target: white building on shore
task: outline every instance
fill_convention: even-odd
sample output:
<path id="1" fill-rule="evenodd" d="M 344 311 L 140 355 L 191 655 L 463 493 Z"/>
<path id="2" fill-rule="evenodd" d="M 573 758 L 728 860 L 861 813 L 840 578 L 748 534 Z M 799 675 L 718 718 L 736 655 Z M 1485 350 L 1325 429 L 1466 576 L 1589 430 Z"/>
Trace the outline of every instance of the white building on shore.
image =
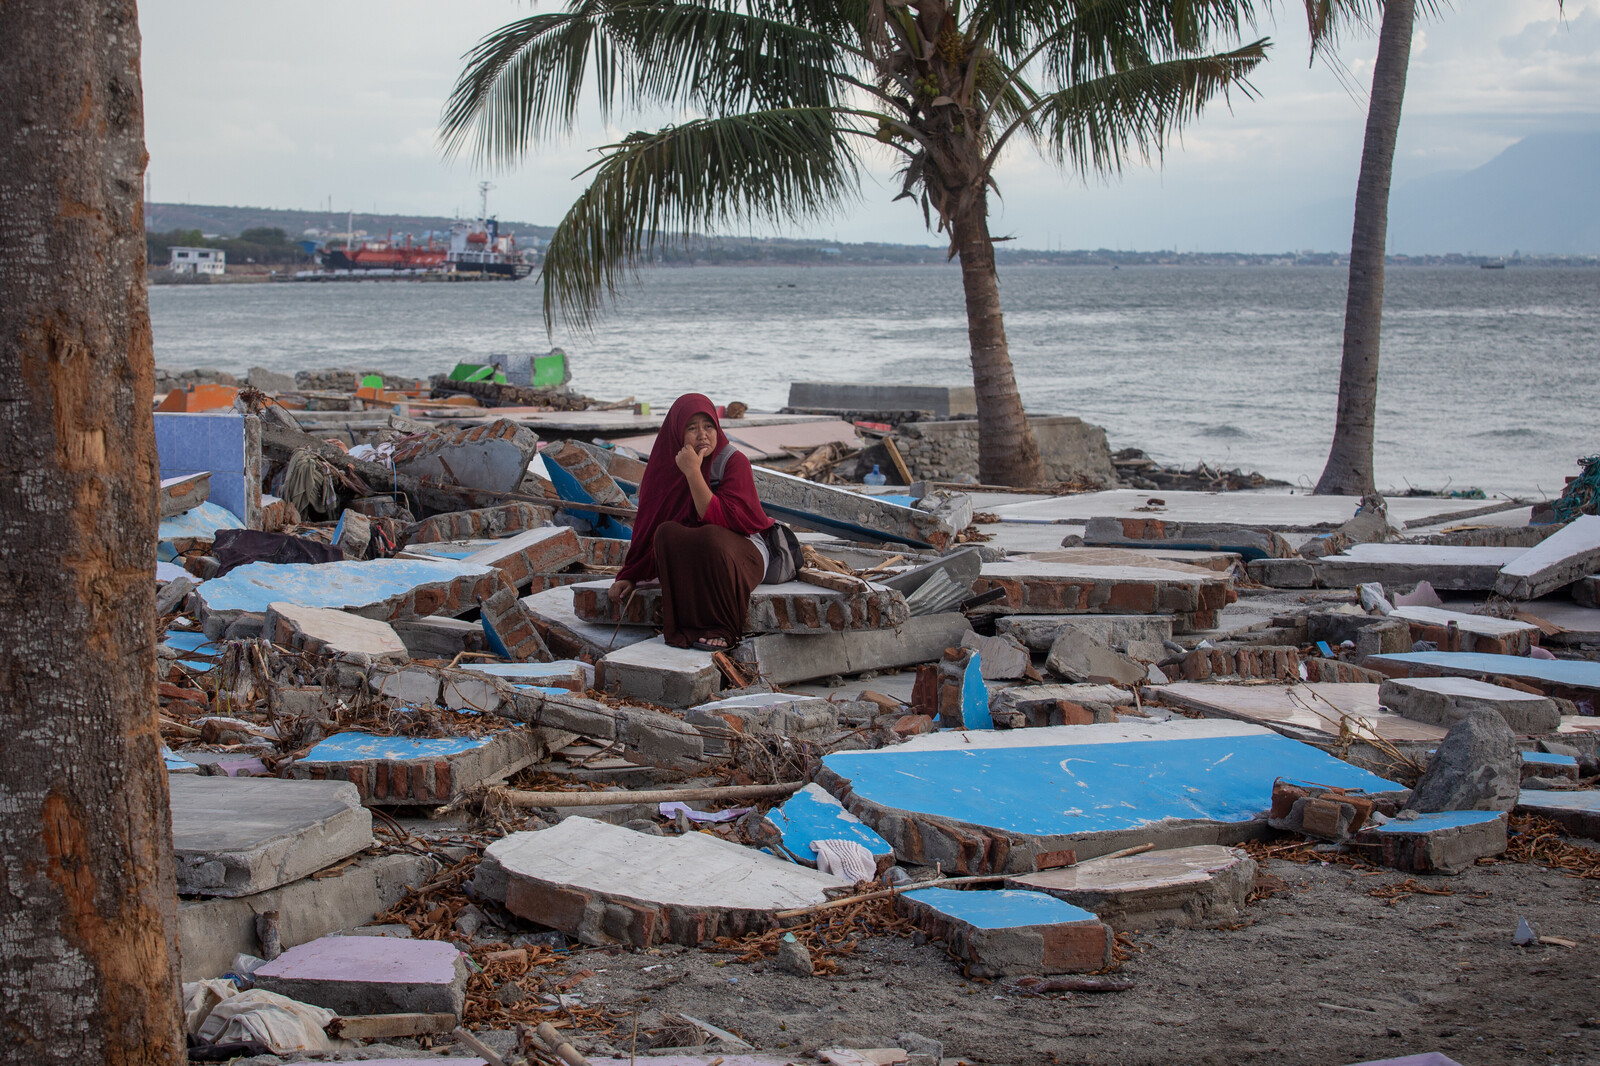
<path id="1" fill-rule="evenodd" d="M 221 275 L 225 273 L 225 252 L 217 249 L 184 247 L 170 247 L 169 269 L 176 274 L 208 274 Z"/>

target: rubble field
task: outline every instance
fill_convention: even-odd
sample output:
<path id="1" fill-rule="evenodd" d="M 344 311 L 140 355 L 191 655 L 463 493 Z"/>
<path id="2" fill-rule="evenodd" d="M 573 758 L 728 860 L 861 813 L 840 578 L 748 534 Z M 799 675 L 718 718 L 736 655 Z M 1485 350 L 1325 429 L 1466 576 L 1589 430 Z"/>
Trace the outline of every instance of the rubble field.
<path id="1" fill-rule="evenodd" d="M 1594 458 L 1555 502 L 1416 496 L 1347 498 L 1224 489 L 1254 478 L 1186 479 L 1105 450 L 1104 431 L 1065 419 L 1046 491 L 955 481 L 961 389 L 806 384 L 792 414 L 727 410 L 727 434 L 754 462 L 757 495 L 803 544 L 795 580 L 756 588 L 740 643 L 715 653 L 665 645 L 657 589 L 614 603 L 605 593 L 627 554 L 643 466 L 661 419 L 644 406 L 517 384 L 467 365 L 428 384 L 328 371 L 262 389 L 205 384 L 169 392 L 156 415 L 163 480 L 156 580 L 162 741 L 170 781 L 186 1016 L 195 1061 L 453 1060 L 476 1065 L 654 1062 L 664 1066 L 953 1066 L 958 1063 L 1600 1063 L 1594 951 L 1600 940 L 1600 535 Z"/>

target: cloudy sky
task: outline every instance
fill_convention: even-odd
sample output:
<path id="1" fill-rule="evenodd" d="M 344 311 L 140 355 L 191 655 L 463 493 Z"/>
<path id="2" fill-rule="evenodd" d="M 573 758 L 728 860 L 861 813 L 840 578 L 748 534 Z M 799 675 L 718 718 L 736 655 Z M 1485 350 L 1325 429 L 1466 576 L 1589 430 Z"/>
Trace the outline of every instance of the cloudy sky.
<path id="1" fill-rule="evenodd" d="M 270 4 L 220 4 L 207 0 L 141 0 L 146 116 L 153 198 L 159 201 L 278 207 L 430 214 L 474 213 L 479 179 L 495 181 L 490 210 L 505 218 L 554 225 L 581 188 L 573 177 L 593 160 L 593 149 L 635 126 L 591 121 L 567 142 L 547 144 L 515 170 L 487 174 L 467 160 L 444 161 L 434 137 L 440 110 L 469 48 L 495 27 L 527 13 L 530 5 L 503 0 L 275 0 Z M 1274 251 L 1284 246 L 1262 219 L 1291 218 L 1306 206 L 1352 195 L 1375 41 L 1370 35 L 1345 41 L 1339 53 L 1343 73 L 1320 62 L 1310 67 L 1298 0 L 1282 0 L 1277 20 L 1259 29 L 1273 41 L 1272 58 L 1252 79 L 1258 95 L 1215 106 L 1174 144 L 1160 168 L 1136 168 L 1109 182 L 1079 182 L 1021 151 L 1012 153 L 997 177 L 1004 198 L 991 228 L 1027 247 Z M 1600 129 L 1600 0 L 1568 0 L 1561 18 L 1555 0 L 1459 0 L 1417 29 L 1396 166 L 1396 185 L 1433 172 L 1475 168 L 1528 133 Z M 909 203 L 891 205 L 887 160 L 855 205 L 796 234 L 855 242 L 934 243 Z"/>

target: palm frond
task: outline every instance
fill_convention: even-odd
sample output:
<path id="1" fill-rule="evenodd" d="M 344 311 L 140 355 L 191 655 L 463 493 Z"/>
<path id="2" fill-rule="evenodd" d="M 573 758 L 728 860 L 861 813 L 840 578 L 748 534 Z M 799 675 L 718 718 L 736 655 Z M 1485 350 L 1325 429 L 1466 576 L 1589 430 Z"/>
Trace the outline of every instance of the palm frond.
<path id="1" fill-rule="evenodd" d="M 844 72 L 862 61 L 837 37 L 805 25 L 751 14 L 729 0 L 574 0 L 564 12 L 521 19 L 494 32 L 473 49 L 444 109 L 440 137 L 448 155 L 472 146 L 481 160 L 498 166 L 515 161 L 538 139 L 574 126 L 587 79 L 605 118 L 622 108 L 691 109 L 716 114 L 831 105 L 843 85 Z"/>
<path id="2" fill-rule="evenodd" d="M 1220 95 L 1226 98 L 1232 88 L 1253 96 L 1246 76 L 1266 58 L 1267 41 L 1263 39 L 1226 53 L 1169 60 L 1095 78 L 1045 97 L 1038 110 L 1045 148 L 1058 163 L 1085 175 L 1118 173 L 1132 155 L 1146 161 L 1161 155 L 1168 137 L 1197 116 L 1208 102 Z"/>
<path id="3" fill-rule="evenodd" d="M 845 138 L 858 130 L 840 124 L 838 113 L 825 108 L 784 109 L 699 120 L 650 133 L 636 133 L 605 149 L 604 157 L 591 168 L 594 178 L 559 224 L 547 250 L 542 275 L 546 324 L 552 329 L 557 316 L 579 327 L 591 327 L 604 300 L 617 292 L 619 276 L 660 245 L 731 224 L 812 219 L 828 215 L 858 188 L 858 163 Z"/>
<path id="4" fill-rule="evenodd" d="M 977 0 L 968 10 L 968 35 L 981 41 L 1014 61 L 1052 43 L 1070 55 L 1082 55 L 1086 61 L 1099 56 L 1098 71 L 1113 69 L 1106 61 L 1118 41 L 1139 40 L 1152 52 L 1198 51 L 1218 37 L 1237 38 L 1246 26 L 1254 26 L 1260 4 L 1253 0 Z M 1063 79 L 1063 85 L 1086 75 L 1096 67 L 1069 63 L 1076 76 Z"/>

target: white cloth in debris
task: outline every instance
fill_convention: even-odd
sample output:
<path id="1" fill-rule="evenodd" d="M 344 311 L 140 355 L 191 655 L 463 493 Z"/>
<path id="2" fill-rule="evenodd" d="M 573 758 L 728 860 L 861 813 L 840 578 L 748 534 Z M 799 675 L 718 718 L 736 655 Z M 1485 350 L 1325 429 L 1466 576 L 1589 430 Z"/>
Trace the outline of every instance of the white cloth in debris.
<path id="1" fill-rule="evenodd" d="M 876 872 L 876 860 L 869 850 L 860 843 L 852 840 L 814 840 L 811 845 L 817 856 L 818 869 L 822 872 L 836 876 L 850 882 L 869 881 L 874 879 Z"/>
<path id="2" fill-rule="evenodd" d="M 196 1035 L 203 1041 L 210 1044 L 254 1040 L 263 1043 L 275 1052 L 326 1050 L 349 1045 L 348 1041 L 328 1037 L 323 1028 L 336 1016 L 334 1012 L 267 991 L 255 989 L 228 998 L 215 1005 L 200 1026 Z"/>

